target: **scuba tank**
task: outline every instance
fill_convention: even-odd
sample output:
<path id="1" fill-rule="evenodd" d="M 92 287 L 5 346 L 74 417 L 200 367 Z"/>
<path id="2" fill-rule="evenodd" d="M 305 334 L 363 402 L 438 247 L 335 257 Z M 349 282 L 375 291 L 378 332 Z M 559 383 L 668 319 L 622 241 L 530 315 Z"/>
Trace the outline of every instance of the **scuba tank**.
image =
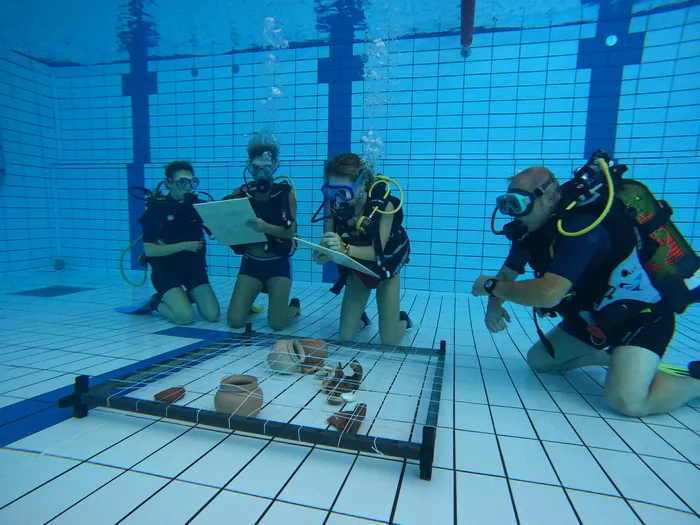
<path id="1" fill-rule="evenodd" d="M 673 289 L 679 282 L 692 277 L 700 268 L 700 259 L 670 218 L 674 212 L 666 201 L 658 201 L 647 187 L 639 181 L 628 179 L 619 182 L 615 187 L 615 195 L 624 202 L 628 209 L 634 212 L 634 217 L 642 234 L 653 241 L 653 250 L 644 266 L 655 287 L 661 291 Z"/>
<path id="2" fill-rule="evenodd" d="M 653 285 L 661 294 L 667 303 L 673 299 L 677 303 L 673 310 L 677 313 L 682 313 L 693 300 L 683 306 L 682 301 L 691 298 L 687 294 L 690 290 L 699 288 L 697 283 L 688 281 L 700 271 L 700 259 L 688 242 L 672 221 L 673 210 L 666 201 L 657 199 L 645 184 L 633 179 L 623 179 L 622 175 L 629 169 L 623 164 L 608 167 L 610 159 L 606 152 L 599 150 L 593 154 L 587 166 L 574 172 L 574 179 L 562 186 L 565 197 L 567 192 L 574 197 L 567 200 L 575 203 L 574 207 L 566 206 L 562 216 L 572 209 L 588 205 L 591 200 L 607 199 L 610 205 L 605 208 L 599 219 L 603 220 L 612 207 L 614 199 L 623 204 L 625 212 L 631 219 L 641 238 L 640 254 L 643 266 Z M 598 161 L 603 169 L 598 173 L 591 166 Z M 559 233 L 574 236 L 583 232 L 570 233 L 563 232 L 559 222 Z M 607 189 L 603 183 L 603 175 L 607 184 Z M 681 297 L 669 297 L 678 293 Z M 584 203 L 579 204 L 582 199 L 587 199 Z M 567 188 L 570 185 L 578 189 Z M 602 187 L 604 191 L 596 191 Z"/>

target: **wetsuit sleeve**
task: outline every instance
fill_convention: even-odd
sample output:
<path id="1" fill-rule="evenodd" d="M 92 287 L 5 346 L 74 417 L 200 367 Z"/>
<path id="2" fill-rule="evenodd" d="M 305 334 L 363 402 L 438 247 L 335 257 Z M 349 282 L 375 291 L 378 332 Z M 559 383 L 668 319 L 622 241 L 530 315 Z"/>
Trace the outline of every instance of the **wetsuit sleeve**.
<path id="1" fill-rule="evenodd" d="M 526 266 L 529 261 L 529 255 L 523 247 L 517 243 L 513 242 L 509 253 L 504 265 L 508 268 L 522 275 L 525 271 Z"/>
<path id="2" fill-rule="evenodd" d="M 159 234 L 157 222 L 155 214 L 150 210 L 147 209 L 141 218 L 140 221 L 142 227 L 143 235 L 143 242 L 150 243 L 157 243 Z"/>
<path id="3" fill-rule="evenodd" d="M 547 273 L 552 273 L 565 278 L 575 285 L 588 266 L 602 260 L 610 249 L 610 235 L 603 226 L 599 225 L 588 233 L 575 237 L 571 237 L 560 235 L 556 239 L 553 258 L 547 269 Z M 574 215 L 564 219 L 561 226 L 565 231 L 572 232 L 582 230 L 591 224 L 596 218 L 586 215 Z"/>

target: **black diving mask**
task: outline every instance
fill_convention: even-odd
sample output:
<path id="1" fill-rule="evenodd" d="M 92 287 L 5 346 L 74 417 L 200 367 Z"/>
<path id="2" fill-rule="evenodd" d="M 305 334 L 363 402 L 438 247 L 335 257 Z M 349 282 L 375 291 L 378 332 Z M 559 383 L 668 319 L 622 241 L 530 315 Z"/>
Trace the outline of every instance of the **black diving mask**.
<path id="1" fill-rule="evenodd" d="M 503 235 L 511 241 L 515 241 L 522 240 L 528 233 L 528 229 L 522 218 L 528 215 L 533 211 L 536 200 L 542 197 L 547 187 L 557 180 L 551 176 L 546 182 L 531 192 L 519 188 L 511 189 L 505 194 L 499 196 L 496 200 L 496 206 L 492 215 L 491 224 L 492 232 L 497 235 Z M 504 225 L 502 231 L 496 231 L 495 226 L 495 217 L 497 212 L 514 218 L 514 220 Z"/>
<path id="2" fill-rule="evenodd" d="M 259 155 L 260 159 L 255 161 L 249 160 L 244 169 L 244 180 L 246 171 L 252 176 L 256 191 L 263 193 L 269 192 L 272 188 L 274 184 L 273 176 L 277 166 L 270 152 L 266 151 Z"/>
<path id="3" fill-rule="evenodd" d="M 177 180 L 168 179 L 168 182 L 183 191 L 188 192 L 194 191 L 198 189 L 200 183 L 199 179 L 195 177 L 189 178 L 184 177 Z"/>

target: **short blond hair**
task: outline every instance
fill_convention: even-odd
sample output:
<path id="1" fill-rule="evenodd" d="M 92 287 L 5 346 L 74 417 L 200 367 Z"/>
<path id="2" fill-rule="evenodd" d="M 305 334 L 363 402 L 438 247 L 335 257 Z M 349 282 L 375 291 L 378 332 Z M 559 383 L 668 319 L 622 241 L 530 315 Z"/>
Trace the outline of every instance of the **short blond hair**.
<path id="1" fill-rule="evenodd" d="M 273 162 L 277 163 L 279 159 L 279 144 L 274 134 L 269 129 L 262 129 L 261 131 L 255 132 L 248 142 L 247 149 L 249 160 L 262 155 L 266 152 L 269 152 L 272 158 Z"/>

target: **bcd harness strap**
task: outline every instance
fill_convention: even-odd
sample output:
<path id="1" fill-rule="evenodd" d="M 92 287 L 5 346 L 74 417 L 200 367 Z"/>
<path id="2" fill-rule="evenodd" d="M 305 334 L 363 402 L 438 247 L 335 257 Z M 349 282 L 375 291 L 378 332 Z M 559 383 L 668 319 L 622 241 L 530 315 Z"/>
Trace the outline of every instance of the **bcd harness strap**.
<path id="1" fill-rule="evenodd" d="M 379 225 L 379 221 L 375 217 L 375 213 L 370 213 L 369 217 L 364 217 L 364 224 L 359 225 L 363 231 L 369 230 L 372 240 L 372 244 L 379 261 L 379 272 L 377 272 L 381 280 L 389 279 L 391 277 L 382 245 Z M 349 277 L 354 272 L 347 267 L 339 267 L 339 277 L 330 290 L 334 294 L 339 295 L 342 290 L 346 285 Z M 385 210 L 388 201 L 383 199 L 373 198 L 368 201 L 370 210 L 376 207 Z M 340 234 L 345 233 L 353 230 L 347 229 Z"/>

